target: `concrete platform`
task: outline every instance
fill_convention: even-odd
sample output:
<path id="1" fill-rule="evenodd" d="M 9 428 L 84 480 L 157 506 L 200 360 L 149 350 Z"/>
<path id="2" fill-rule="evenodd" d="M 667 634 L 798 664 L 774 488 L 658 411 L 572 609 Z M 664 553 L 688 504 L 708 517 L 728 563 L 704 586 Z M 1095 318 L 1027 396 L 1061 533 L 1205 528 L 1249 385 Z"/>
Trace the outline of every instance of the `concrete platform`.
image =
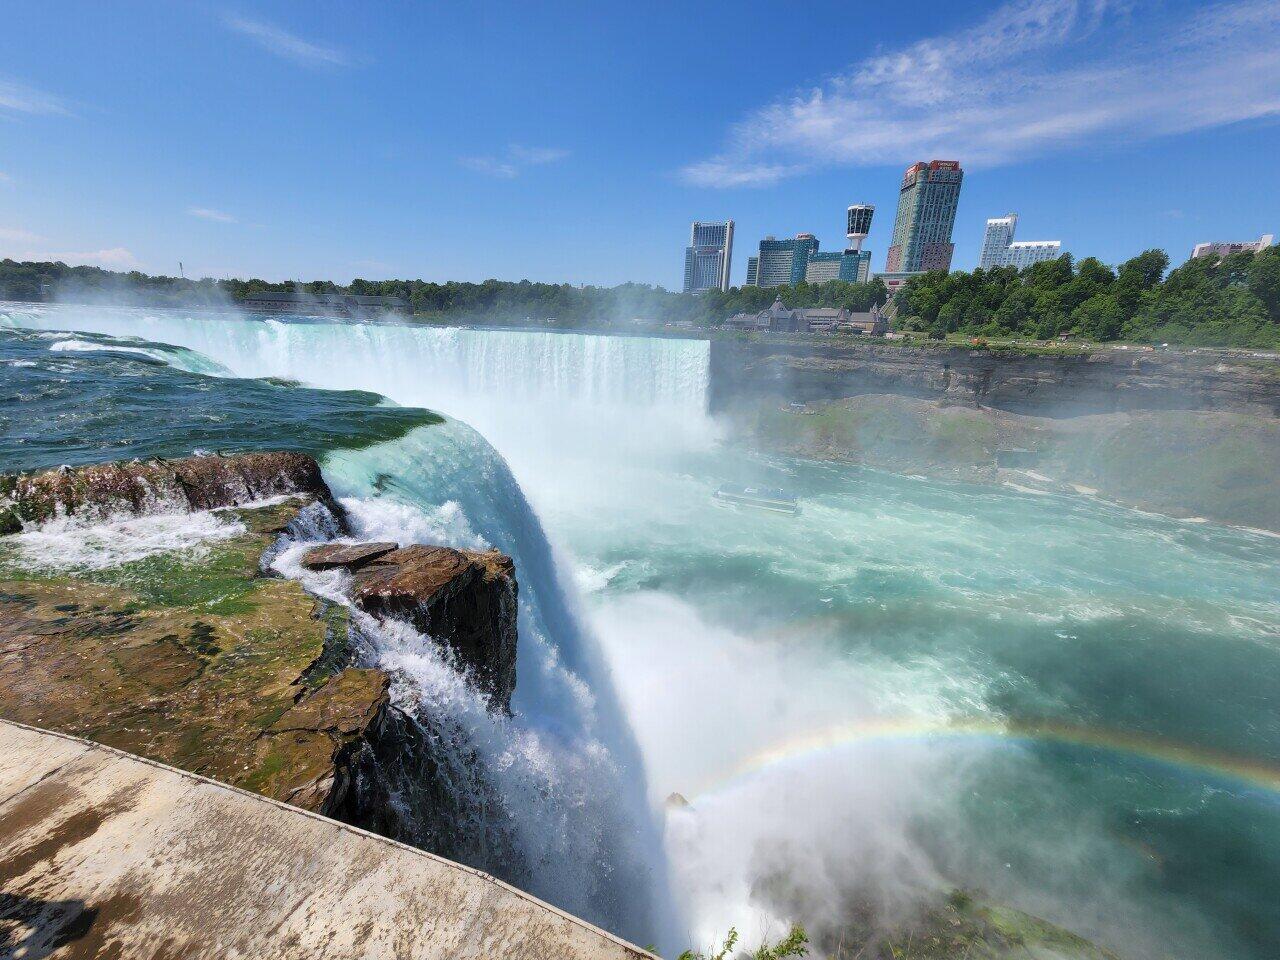
<path id="1" fill-rule="evenodd" d="M 651 955 L 483 873 L 305 811 L 89 742 L 0 720 L 0 958 L 52 958 L 320 960 L 327 958 L 466 960 L 652 960 Z"/>

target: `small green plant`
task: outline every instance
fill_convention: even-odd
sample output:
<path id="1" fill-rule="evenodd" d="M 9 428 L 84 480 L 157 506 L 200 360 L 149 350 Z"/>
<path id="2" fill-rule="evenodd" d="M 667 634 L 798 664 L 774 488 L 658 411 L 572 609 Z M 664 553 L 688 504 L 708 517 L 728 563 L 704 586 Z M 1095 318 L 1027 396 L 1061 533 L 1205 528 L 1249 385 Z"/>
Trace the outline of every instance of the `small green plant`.
<path id="1" fill-rule="evenodd" d="M 678 956 L 677 960 L 726 960 L 738 942 L 739 935 L 735 928 L 731 927 L 719 952 L 713 954 L 709 957 L 700 952 L 686 950 Z"/>
<path id="2" fill-rule="evenodd" d="M 772 946 L 762 944 L 753 955 L 753 960 L 781 960 L 792 957 L 805 957 L 808 953 L 808 938 L 802 926 L 795 924 L 791 929 L 787 937 Z"/>
<path id="3" fill-rule="evenodd" d="M 788 958 L 808 956 L 808 937 L 801 925 L 795 924 L 791 929 L 787 937 L 773 945 L 761 944 L 751 955 L 752 960 L 784 960 Z M 731 960 L 735 948 L 739 940 L 739 935 L 735 928 L 730 928 L 720 949 L 709 956 L 699 952 L 685 950 L 676 960 Z"/>

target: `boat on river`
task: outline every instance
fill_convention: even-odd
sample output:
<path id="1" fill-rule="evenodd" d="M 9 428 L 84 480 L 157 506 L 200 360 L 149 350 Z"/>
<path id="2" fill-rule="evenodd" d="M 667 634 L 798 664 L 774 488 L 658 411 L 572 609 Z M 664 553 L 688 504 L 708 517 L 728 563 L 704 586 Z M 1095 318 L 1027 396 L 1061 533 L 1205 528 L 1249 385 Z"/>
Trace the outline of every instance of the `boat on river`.
<path id="1" fill-rule="evenodd" d="M 736 506 L 742 506 L 774 512 L 795 515 L 800 512 L 798 500 L 793 494 L 781 488 L 761 487 L 727 483 L 720 486 L 712 495 L 714 499 L 720 502 Z"/>

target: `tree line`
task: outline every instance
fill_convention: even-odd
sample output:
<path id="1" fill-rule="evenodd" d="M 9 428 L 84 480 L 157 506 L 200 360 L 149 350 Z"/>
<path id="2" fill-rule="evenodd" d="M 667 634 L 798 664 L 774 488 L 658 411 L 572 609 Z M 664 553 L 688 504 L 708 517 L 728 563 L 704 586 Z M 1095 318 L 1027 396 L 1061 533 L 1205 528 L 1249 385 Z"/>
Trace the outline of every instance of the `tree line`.
<path id="1" fill-rule="evenodd" d="M 909 279 L 897 298 L 897 323 L 938 337 L 956 333 L 981 337 L 1051 339 L 1068 335 L 1095 341 L 1165 342 L 1208 346 L 1280 347 L 1280 248 L 1272 247 L 1262 251 L 1196 258 L 1168 272 L 1169 258 L 1162 250 L 1148 250 L 1113 269 L 1091 257 L 1075 262 L 1070 254 L 1020 270 L 1010 267 L 950 273 L 934 272 Z"/>
<path id="2" fill-rule="evenodd" d="M 830 306 L 864 312 L 888 299 L 881 281 L 862 284 L 841 282 L 770 289 L 747 287 L 707 291 L 698 294 L 670 292 L 658 286 L 630 283 L 609 287 L 488 280 L 478 283 L 356 279 L 344 287 L 331 281 L 200 280 L 109 271 L 97 267 L 0 260 L 0 299 L 28 301 L 61 300 L 101 300 L 158 306 L 214 306 L 241 301 L 260 292 L 340 293 L 400 297 L 411 303 L 414 314 L 426 319 L 452 319 L 506 324 L 555 318 L 563 326 L 625 322 L 636 319 L 664 322 L 686 321 L 700 327 L 716 326 L 733 313 L 765 310 L 779 295 L 788 307 Z"/>
<path id="3" fill-rule="evenodd" d="M 1151 249 L 1113 268 L 1092 257 L 1076 261 L 1069 255 L 1020 270 L 1010 267 L 964 272 L 933 272 L 910 279 L 897 297 L 897 326 L 941 337 L 950 334 L 1047 340 L 1066 334 L 1097 341 L 1170 342 L 1191 345 L 1280 347 L 1280 248 L 1194 259 L 1171 271 L 1166 253 Z M 555 318 L 561 326 L 618 324 L 637 319 L 715 327 L 735 313 L 761 311 L 779 297 L 789 308 L 822 306 L 864 311 L 886 302 L 887 292 L 878 278 L 868 283 L 831 282 L 770 288 L 742 287 L 691 294 L 635 283 L 604 287 L 491 280 L 478 283 L 356 279 L 344 287 L 331 281 L 200 280 L 110 271 L 95 267 L 0 260 L 0 300 L 103 300 L 161 306 L 218 306 L 270 290 L 404 297 L 419 318 L 513 324 Z"/>

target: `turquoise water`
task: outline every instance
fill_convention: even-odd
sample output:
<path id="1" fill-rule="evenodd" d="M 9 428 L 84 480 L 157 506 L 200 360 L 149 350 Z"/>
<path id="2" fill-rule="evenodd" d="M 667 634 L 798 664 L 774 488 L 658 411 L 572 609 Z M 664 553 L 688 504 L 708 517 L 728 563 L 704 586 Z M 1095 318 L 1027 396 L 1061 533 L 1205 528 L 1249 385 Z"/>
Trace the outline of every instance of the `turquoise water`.
<path id="1" fill-rule="evenodd" d="M 365 392 L 317 391 L 258 380 L 232 380 L 207 374 L 226 373 L 225 369 L 187 350 L 90 334 L 66 335 L 0 328 L 0 432 L 0 471 L 7 472 L 139 457 L 188 455 L 193 449 L 218 450 L 287 449 L 319 454 L 331 450 L 365 446 L 404 435 L 414 427 L 440 420 L 428 411 L 387 407 L 381 395 Z"/>
<path id="2" fill-rule="evenodd" d="M 665 817 L 671 888 L 698 943 L 732 923 L 752 934 L 795 918 L 829 929 L 865 908 L 892 920 L 940 888 L 971 886 L 1102 940 L 1129 957 L 1280 957 L 1280 709 L 1280 540 L 1263 534 L 1144 515 L 1085 498 L 1034 495 L 756 456 L 726 443 L 704 413 L 706 345 L 495 333 L 14 307 L 0 313 L 0 324 L 139 335 L 196 353 L 75 355 L 111 365 L 67 379 L 66 391 L 138 397 L 118 365 L 136 364 L 142 378 L 180 377 L 221 399 L 217 430 L 348 450 L 327 456 L 326 473 L 345 493 L 389 498 L 430 515 L 453 503 L 471 535 L 514 552 L 530 526 L 546 528 L 550 551 L 524 549 L 522 576 L 577 580 L 555 617 L 539 621 L 550 642 L 568 630 L 570 669 L 616 691 L 642 755 L 651 802 L 678 790 L 693 804 Z M 88 420 L 42 438 L 39 459 L 7 429 L 0 456 L 6 465 L 119 448 L 118 431 Z M 131 443 L 162 435 L 168 448 L 206 446 L 208 406 L 193 402 L 188 426 L 172 403 L 130 410 Z M 765 482 L 795 490 L 804 508 L 795 518 L 716 506 L 709 494 L 723 481 Z M 415 413 L 374 406 L 368 395 L 329 392 L 354 387 L 468 420 L 506 457 L 511 476 L 459 429 L 406 431 Z M 33 401 L 10 388 L 8 366 L 0 413 L 16 424 Z M 575 710 L 548 694 L 537 699 L 547 729 Z M 43 346 L 9 336 L 1 358 L 30 360 Z M 228 374 L 300 378 L 310 390 L 226 378 Z M 374 448 L 342 437 L 383 415 Z M 527 497 L 537 515 L 507 509 Z"/>
<path id="3" fill-rule="evenodd" d="M 1280 711 L 1280 541 L 1264 535 L 1137 514 L 1081 498 L 1041 497 L 798 462 L 766 461 L 723 453 L 673 471 L 614 476 L 612 488 L 644 502 L 643 523 L 617 516 L 607 523 L 566 506 L 542 513 L 584 566 L 597 626 L 622 674 L 633 677 L 628 701 L 657 792 L 679 791 L 727 825 L 688 837 L 689 887 L 731 887 L 737 866 L 716 870 L 753 836 L 802 848 L 782 858 L 796 872 L 859 885 L 841 871 L 855 861 L 876 881 L 913 888 L 938 881 L 975 887 L 1140 956 L 1276 956 L 1280 944 L 1274 897 L 1280 886 Z M 711 506 L 710 494 L 721 477 L 785 485 L 801 498 L 804 512 L 797 518 Z M 1033 724 L 1063 731 L 1031 740 L 997 731 Z M 1270 782 L 1240 776 L 1236 759 L 1266 764 Z M 704 913 L 730 912 L 738 895 L 709 894 Z M 853 840 L 869 810 L 881 838 Z M 965 738 L 939 734 L 949 722 L 977 728 Z M 768 817 L 745 812 L 777 804 Z"/>

